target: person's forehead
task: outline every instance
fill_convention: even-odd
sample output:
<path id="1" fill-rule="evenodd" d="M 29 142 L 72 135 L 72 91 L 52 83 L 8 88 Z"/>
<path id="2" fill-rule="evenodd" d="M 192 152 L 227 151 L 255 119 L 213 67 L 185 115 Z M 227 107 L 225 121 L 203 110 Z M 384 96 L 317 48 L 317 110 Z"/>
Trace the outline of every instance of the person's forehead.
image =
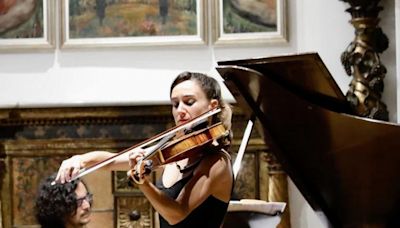
<path id="1" fill-rule="evenodd" d="M 198 96 L 204 94 L 203 90 L 197 82 L 192 80 L 186 80 L 188 81 L 184 81 L 176 85 L 172 91 L 171 96 L 172 98 L 180 96 Z"/>
<path id="2" fill-rule="evenodd" d="M 82 182 L 79 182 L 76 189 L 75 188 L 75 192 L 79 199 L 79 197 L 81 197 L 85 196 L 87 194 L 87 190 L 85 186 Z"/>

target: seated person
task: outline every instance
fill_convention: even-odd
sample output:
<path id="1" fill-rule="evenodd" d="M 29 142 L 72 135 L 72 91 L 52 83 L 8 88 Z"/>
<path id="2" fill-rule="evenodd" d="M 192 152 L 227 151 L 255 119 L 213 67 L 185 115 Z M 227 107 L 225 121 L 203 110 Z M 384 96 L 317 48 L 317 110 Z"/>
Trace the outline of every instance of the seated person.
<path id="1" fill-rule="evenodd" d="M 57 175 L 53 174 L 45 179 L 40 185 L 35 206 L 35 215 L 42 228 L 80 228 L 85 227 L 90 222 L 91 206 L 93 201 L 91 192 L 89 193 L 86 185 L 83 181 L 79 179 L 63 184 L 56 184 L 52 183 Z"/>
<path id="2" fill-rule="evenodd" d="M 217 80 L 205 74 L 194 72 L 183 72 L 176 77 L 170 88 L 171 110 L 176 126 L 184 124 L 218 107 L 222 110 L 211 122 L 220 122 L 224 127 L 226 135 L 219 142 L 207 144 L 195 151 L 192 155 L 175 162 L 168 163 L 160 169 L 161 174 L 158 182 L 155 185 L 145 172 L 138 172 L 138 178 L 133 178 L 137 183 L 140 190 L 158 213 L 161 228 L 174 227 L 188 228 L 193 227 L 219 228 L 227 211 L 233 187 L 234 179 L 229 151 L 232 138 L 231 131 L 231 120 L 232 112 L 230 106 L 222 97 L 221 88 Z M 106 151 L 92 151 L 84 154 L 77 155 L 63 161 L 59 169 L 58 176 L 54 181 L 58 183 L 67 183 L 77 176 L 80 170 L 111 158 L 117 154 Z M 105 168 L 112 170 L 139 170 L 143 167 L 138 162 L 144 159 L 145 151 L 139 147 L 131 150 L 110 163 Z M 180 131 L 176 136 L 183 135 Z"/>

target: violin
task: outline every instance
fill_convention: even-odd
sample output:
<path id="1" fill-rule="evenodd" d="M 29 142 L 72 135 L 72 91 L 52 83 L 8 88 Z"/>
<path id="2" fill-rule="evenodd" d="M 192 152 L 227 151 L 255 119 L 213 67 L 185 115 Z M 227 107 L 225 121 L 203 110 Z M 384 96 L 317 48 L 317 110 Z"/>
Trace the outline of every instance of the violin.
<path id="1" fill-rule="evenodd" d="M 229 135 L 229 131 L 225 129 L 225 128 L 221 122 L 220 122 L 213 125 L 190 133 L 182 136 L 170 142 L 166 143 L 158 148 L 146 154 L 136 165 L 136 169 L 128 171 L 128 176 L 133 179 L 136 183 L 140 184 L 142 183 L 140 175 L 148 175 L 154 168 L 187 158 L 193 157 L 202 156 L 202 152 L 208 152 L 203 150 L 203 148 L 212 144 L 217 148 L 225 145 L 220 141 L 226 139 Z M 139 172 L 144 169 L 143 173 Z"/>
<path id="2" fill-rule="evenodd" d="M 78 175 L 71 179 L 73 180 L 77 179 L 111 163 L 121 156 L 137 148 L 144 148 L 156 142 L 159 142 L 151 148 L 153 149 L 147 153 L 142 160 L 151 161 L 156 166 L 160 166 L 175 161 L 179 160 L 192 155 L 202 147 L 208 144 L 216 139 L 221 138 L 227 133 L 222 124 L 218 124 L 191 133 L 175 139 L 174 138 L 177 133 L 192 128 L 190 127 L 207 119 L 222 111 L 220 108 L 214 108 L 185 123 L 178 125 L 144 141 L 122 151 L 111 157 L 89 167 L 80 169 Z M 169 142 L 173 138 L 173 142 Z"/>
<path id="3" fill-rule="evenodd" d="M 191 133 L 183 136 L 169 143 L 165 146 L 161 148 L 157 154 L 157 159 L 160 165 L 181 160 L 185 158 L 194 156 L 203 148 L 213 142 L 221 139 L 225 139 L 229 134 L 229 133 L 222 124 L 221 122 L 220 122 L 211 126 Z"/>

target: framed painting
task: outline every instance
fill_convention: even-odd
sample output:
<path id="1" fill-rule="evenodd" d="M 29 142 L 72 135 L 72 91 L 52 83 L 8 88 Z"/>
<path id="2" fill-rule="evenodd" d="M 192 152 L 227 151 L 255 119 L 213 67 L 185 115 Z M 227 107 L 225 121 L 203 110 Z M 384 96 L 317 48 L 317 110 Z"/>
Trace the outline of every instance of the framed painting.
<path id="1" fill-rule="evenodd" d="M 215 45 L 238 44 L 265 43 L 287 43 L 286 10 L 286 0 L 215 0 L 213 10 L 213 42 Z"/>
<path id="2" fill-rule="evenodd" d="M 61 21 L 62 25 L 61 38 L 61 48 L 117 47 L 140 46 L 187 45 L 199 45 L 207 43 L 206 36 L 206 0 L 94 0 L 62 0 L 61 13 Z"/>
<path id="3" fill-rule="evenodd" d="M 55 0 L 27 0 L 23 1 L 15 0 L 0 0 L 0 51 L 11 51 L 31 49 L 51 49 L 55 48 L 54 32 L 55 12 Z"/>
<path id="4" fill-rule="evenodd" d="M 140 190 L 136 184 L 130 182 L 127 176 L 127 172 L 125 171 L 113 171 L 112 173 L 113 189 L 113 193 L 116 195 L 143 195 L 143 194 Z M 151 175 L 151 179 L 154 183 L 155 177 L 154 171 Z"/>

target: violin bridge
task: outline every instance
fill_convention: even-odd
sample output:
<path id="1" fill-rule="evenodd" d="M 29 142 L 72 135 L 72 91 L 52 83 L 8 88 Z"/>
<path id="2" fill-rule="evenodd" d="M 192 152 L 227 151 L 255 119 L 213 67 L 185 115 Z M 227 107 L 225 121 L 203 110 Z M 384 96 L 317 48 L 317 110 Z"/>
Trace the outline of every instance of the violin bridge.
<path id="1" fill-rule="evenodd" d="M 157 150 L 157 152 L 158 156 L 156 156 L 159 164 L 165 164 L 165 162 L 166 162 L 162 152 L 161 150 Z"/>

